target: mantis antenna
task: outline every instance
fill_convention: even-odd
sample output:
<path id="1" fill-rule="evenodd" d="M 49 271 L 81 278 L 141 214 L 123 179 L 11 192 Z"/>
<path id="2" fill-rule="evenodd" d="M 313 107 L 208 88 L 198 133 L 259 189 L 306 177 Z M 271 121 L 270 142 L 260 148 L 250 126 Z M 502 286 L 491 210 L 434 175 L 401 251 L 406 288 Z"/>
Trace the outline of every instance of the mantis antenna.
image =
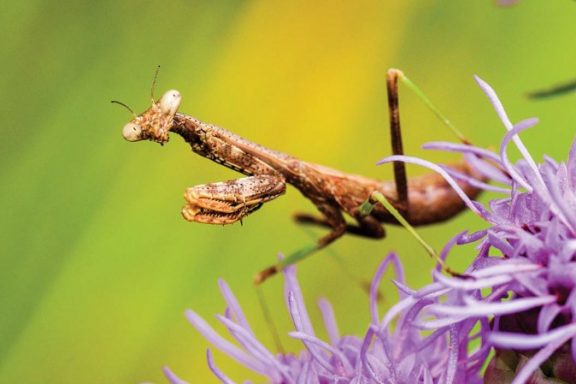
<path id="1" fill-rule="evenodd" d="M 134 118 L 138 117 L 137 116 L 135 112 L 126 104 L 122 102 L 116 100 L 112 100 L 111 103 L 119 104 L 120 105 L 124 107 L 130 111 Z"/>
<path id="2" fill-rule="evenodd" d="M 160 65 L 158 65 L 155 72 L 151 88 L 151 95 L 152 103 L 155 104 L 154 92 L 160 68 Z M 116 100 L 112 100 L 111 103 L 115 103 L 120 105 L 124 107 L 130 111 L 134 118 L 138 117 L 137 116 L 135 112 L 126 104 L 122 102 Z"/>
<path id="3" fill-rule="evenodd" d="M 155 102 L 154 91 L 160 68 L 160 65 L 158 65 L 155 72 L 151 88 L 151 98 L 153 105 Z"/>

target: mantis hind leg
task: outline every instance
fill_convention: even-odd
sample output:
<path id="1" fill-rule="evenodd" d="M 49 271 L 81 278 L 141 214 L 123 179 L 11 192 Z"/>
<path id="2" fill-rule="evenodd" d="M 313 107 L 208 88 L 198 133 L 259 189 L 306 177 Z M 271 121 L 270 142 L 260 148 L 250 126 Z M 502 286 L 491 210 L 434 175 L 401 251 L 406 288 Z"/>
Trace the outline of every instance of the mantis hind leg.
<path id="1" fill-rule="evenodd" d="M 392 152 L 393 155 L 404 155 L 401 129 L 399 103 L 398 84 L 398 78 L 404 74 L 399 70 L 395 69 L 389 69 L 387 73 L 387 87 L 388 103 L 390 122 L 390 133 Z M 404 162 L 393 162 L 394 179 L 400 210 L 404 213 L 409 212 L 408 185 L 406 168 Z"/>
<path id="2" fill-rule="evenodd" d="M 346 224 L 346 233 L 367 238 L 376 239 L 380 239 L 386 236 L 385 230 L 381 223 L 378 220 L 371 216 L 362 216 L 358 214 L 354 216 L 359 225 Z M 309 225 L 314 225 L 326 228 L 331 228 L 331 226 L 325 218 L 305 213 L 296 213 L 294 216 L 295 221 L 300 224 Z"/>
<path id="3" fill-rule="evenodd" d="M 280 272 L 286 267 L 294 264 L 310 256 L 319 250 L 330 244 L 345 234 L 347 230 L 347 225 L 339 208 L 335 206 L 326 204 L 317 204 L 318 208 L 324 216 L 323 221 L 326 227 L 332 228 L 330 232 L 321 238 L 315 243 L 307 247 L 301 249 L 291 254 L 283 260 L 259 272 L 254 278 L 254 283 L 258 285 L 279 272 Z"/>
<path id="4" fill-rule="evenodd" d="M 346 227 L 346 232 L 355 235 L 367 238 L 376 239 L 384 238 L 386 235 L 385 229 L 379 221 L 375 218 L 373 216 L 361 214 L 360 210 L 356 209 L 352 214 L 358 223 L 357 225 L 347 224 Z M 331 226 L 326 218 L 304 213 L 297 213 L 294 217 L 297 222 L 306 225 L 314 225 L 326 228 L 331 228 Z M 350 278 L 357 283 L 360 288 L 370 294 L 370 281 L 354 275 L 339 261 L 339 265 Z M 380 301 L 381 295 L 379 291 L 377 297 Z"/>

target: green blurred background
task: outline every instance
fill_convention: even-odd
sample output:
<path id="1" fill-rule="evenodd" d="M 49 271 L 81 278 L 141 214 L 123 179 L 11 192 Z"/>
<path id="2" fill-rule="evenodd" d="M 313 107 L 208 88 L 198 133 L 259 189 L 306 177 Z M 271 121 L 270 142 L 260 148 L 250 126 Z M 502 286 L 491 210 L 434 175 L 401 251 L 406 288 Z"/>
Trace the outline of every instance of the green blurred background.
<path id="1" fill-rule="evenodd" d="M 213 315 L 224 309 L 216 284 L 220 276 L 231 285 L 264 343 L 274 348 L 251 284 L 252 274 L 274 261 L 277 253 L 296 250 L 324 232 L 299 229 L 291 220 L 292 211 L 315 211 L 294 189 L 238 225 L 223 227 L 186 223 L 179 214 L 185 187 L 239 176 L 192 153 L 178 137 L 163 147 L 150 143 L 126 143 L 119 133 L 131 115 L 109 101 L 119 98 L 140 112 L 149 106 L 149 90 L 155 67 L 162 65 L 156 93 L 176 87 L 183 95 L 182 111 L 227 128 L 254 141 L 321 164 L 383 179 L 392 177 L 390 167 L 375 167 L 375 161 L 389 153 L 384 71 L 390 67 L 402 68 L 476 145 L 497 147 L 504 129 L 471 77 L 478 73 L 498 91 L 513 121 L 539 115 L 542 123 L 522 137 L 537 159 L 545 153 L 564 160 L 576 129 L 576 94 L 538 102 L 526 100 L 525 92 L 576 77 L 576 4 L 567 0 L 525 0 L 510 8 L 498 8 L 490 1 L 182 1 L 163 2 L 101 1 L 54 2 L 28 0 L 2 3 L 0 15 L 1 49 L 0 75 L 3 125 L 0 146 L 0 200 L 3 204 L 0 237 L 0 383 L 114 383 L 165 382 L 160 370 L 165 364 L 192 383 L 216 382 L 205 366 L 206 341 L 184 320 L 183 309 L 191 307 L 214 323 Z M 377 264 L 391 249 L 399 252 L 407 270 L 409 283 L 416 288 L 427 281 L 432 262 L 403 230 L 388 227 L 388 238 L 380 242 L 346 237 L 299 267 L 299 276 L 310 307 L 321 295 L 333 301 L 342 333 L 363 333 L 368 320 L 367 297 L 348 274 L 369 280 Z M 400 90 L 406 152 L 441 162 L 455 158 L 418 149 L 423 142 L 453 138 L 410 91 Z M 468 213 L 448 223 L 421 230 L 422 235 L 438 248 L 459 230 L 481 227 L 483 223 Z M 282 334 L 291 329 L 281 296 L 282 279 L 278 278 L 263 287 Z M 218 365 L 234 379 L 258 378 L 218 352 L 215 356 Z M 453 253 L 450 264 L 460 269 L 470 260 L 473 248 Z M 286 349 L 299 350 L 299 344 L 283 337 Z M 394 302 L 394 295 L 387 295 L 384 306 Z M 412 176 L 426 171 L 410 167 Z M 311 308 L 310 313 L 317 322 L 319 313 Z M 389 281 L 382 290 L 393 290 Z"/>

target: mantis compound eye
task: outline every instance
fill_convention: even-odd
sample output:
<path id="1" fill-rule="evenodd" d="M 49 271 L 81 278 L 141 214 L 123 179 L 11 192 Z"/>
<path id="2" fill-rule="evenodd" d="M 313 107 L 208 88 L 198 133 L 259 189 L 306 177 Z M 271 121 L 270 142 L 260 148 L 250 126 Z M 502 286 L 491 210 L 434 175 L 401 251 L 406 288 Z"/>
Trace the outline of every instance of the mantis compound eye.
<path id="1" fill-rule="evenodd" d="M 159 101 L 159 106 L 162 112 L 170 115 L 174 115 L 178 109 L 181 101 L 181 95 L 179 91 L 175 90 L 166 91 Z"/>
<path id="2" fill-rule="evenodd" d="M 141 135 L 142 133 L 142 127 L 138 124 L 134 122 L 129 122 L 123 127 L 122 134 L 124 138 L 128 141 L 138 141 L 142 139 Z"/>

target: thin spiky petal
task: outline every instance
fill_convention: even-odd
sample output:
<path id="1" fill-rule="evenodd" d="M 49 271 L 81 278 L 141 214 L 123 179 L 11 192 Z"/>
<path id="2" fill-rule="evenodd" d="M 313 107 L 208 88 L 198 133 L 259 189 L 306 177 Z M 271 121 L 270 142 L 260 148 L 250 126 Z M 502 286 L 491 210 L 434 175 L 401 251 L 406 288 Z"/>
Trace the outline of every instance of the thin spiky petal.
<path id="1" fill-rule="evenodd" d="M 435 384 L 462 379 L 472 383 L 479 383 L 481 365 L 477 364 L 461 373 L 457 369 L 461 360 L 468 356 L 465 346 L 472 328 L 471 324 L 449 328 L 429 338 L 413 325 L 423 314 L 422 309 L 435 302 L 438 292 L 431 289 L 425 294 L 397 288 L 404 305 L 394 308 L 381 319 L 378 313 L 378 287 L 385 272 L 392 267 L 399 287 L 405 286 L 403 269 L 396 254 L 389 254 L 379 266 L 372 281 L 369 305 L 372 320 L 364 337 L 340 335 L 331 306 L 326 300 L 321 300 L 319 304 L 330 341 L 325 341 L 317 337 L 313 330 L 293 266 L 284 271 L 286 304 L 296 330 L 287 334 L 303 343 L 304 351 L 297 354 L 272 354 L 253 334 L 239 304 L 226 284 L 220 280 L 219 285 L 228 306 L 224 315 L 217 315 L 239 347 L 217 334 L 205 321 L 192 311 L 187 311 L 187 316 L 195 328 L 219 349 L 254 371 L 264 376 L 272 383 L 367 383 L 400 384 L 416 382 L 428 382 Z M 215 376 L 223 383 L 234 382 L 217 368 L 209 351 L 208 363 Z M 386 318 L 397 318 L 396 327 L 381 326 Z M 447 356 L 437 352 L 453 347 L 452 352 Z"/>

